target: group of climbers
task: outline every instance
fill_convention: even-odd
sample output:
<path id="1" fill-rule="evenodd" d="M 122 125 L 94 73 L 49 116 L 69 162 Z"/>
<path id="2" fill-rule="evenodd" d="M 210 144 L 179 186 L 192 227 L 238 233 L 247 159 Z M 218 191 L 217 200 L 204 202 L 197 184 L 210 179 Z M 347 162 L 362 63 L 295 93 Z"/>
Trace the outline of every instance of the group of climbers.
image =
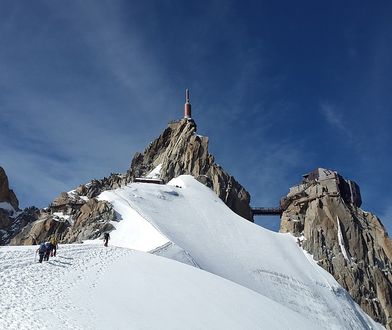
<path id="1" fill-rule="evenodd" d="M 51 257 L 55 257 L 57 252 L 58 244 L 57 239 L 55 235 L 52 235 L 49 241 L 45 242 L 42 242 L 36 252 L 39 256 L 39 263 L 42 263 L 42 261 L 48 261 L 50 256 Z M 110 240 L 110 236 L 108 232 L 105 232 L 103 237 L 104 241 L 104 246 L 107 247 L 108 245 L 108 241 Z"/>
<path id="2" fill-rule="evenodd" d="M 45 242 L 42 242 L 36 252 L 39 256 L 39 263 L 42 263 L 42 261 L 48 261 L 50 256 L 51 257 L 55 257 L 57 252 L 58 244 L 56 236 L 52 235 L 52 236 L 49 241 Z"/>

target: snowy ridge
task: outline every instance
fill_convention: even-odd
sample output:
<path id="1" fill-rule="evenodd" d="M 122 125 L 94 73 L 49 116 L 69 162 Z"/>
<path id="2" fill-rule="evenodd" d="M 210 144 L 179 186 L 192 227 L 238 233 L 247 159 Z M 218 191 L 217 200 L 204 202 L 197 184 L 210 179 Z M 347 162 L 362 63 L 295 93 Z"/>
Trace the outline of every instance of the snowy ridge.
<path id="1" fill-rule="evenodd" d="M 214 275 L 174 261 L 149 254 L 128 249 L 90 245 L 69 245 L 59 247 L 59 256 L 51 259 L 48 263 L 40 264 L 32 263 L 35 247 L 1 247 L 0 252 L 2 293 L 0 325 L 1 329 L 177 329 L 260 329 L 261 324 L 269 329 L 311 329 L 312 325 L 296 313 L 248 289 Z M 280 318 L 282 312 L 286 317 Z"/>
<path id="2" fill-rule="evenodd" d="M 189 176 L 180 176 L 166 185 L 136 183 L 100 194 L 99 199 L 109 201 L 117 213 L 117 221 L 112 222 L 116 229 L 112 231 L 108 249 L 103 247 L 99 239 L 80 245 L 60 245 L 58 256 L 43 264 L 33 262 L 36 247 L 0 247 L 0 280 L 2 291 L 0 329 L 208 329 L 383 329 L 369 318 L 330 275 L 316 264 L 311 257 L 302 250 L 291 235 L 274 233 L 249 222 L 234 213 L 208 188 Z"/>
<path id="3" fill-rule="evenodd" d="M 136 211 L 139 219 L 151 224 L 154 229 L 168 240 L 187 253 L 200 268 L 246 287 L 298 313 L 320 328 L 337 329 L 345 328 L 350 329 L 362 328 L 367 329 L 379 327 L 352 300 L 329 273 L 325 271 L 305 255 L 291 235 L 275 233 L 248 222 L 234 213 L 208 188 L 189 176 L 180 176 L 166 185 L 135 183 L 125 187 L 103 193 L 100 197 L 112 203 L 116 211 L 123 216 Z M 116 205 L 121 200 L 125 209 L 119 210 Z M 125 236 L 132 237 L 134 233 L 130 232 Z M 117 244 L 115 236 L 111 244 Z M 171 257 L 163 252 L 159 255 Z"/>
<path id="4" fill-rule="evenodd" d="M 190 265 L 194 267 L 200 268 L 200 267 L 195 261 L 189 253 L 176 245 L 172 242 L 169 242 L 157 248 L 150 251 L 149 252 L 149 253 L 160 256 L 164 256 L 164 257 L 184 263 Z"/>
<path id="5" fill-rule="evenodd" d="M 163 235 L 151 224 L 142 217 L 136 210 L 132 208 L 127 199 L 123 198 L 121 192 L 123 188 L 111 191 L 106 191 L 99 195 L 98 199 L 110 202 L 117 213 L 117 217 L 120 221 L 119 222 L 111 221 L 116 230 L 111 233 L 111 243 L 119 247 L 123 247 L 142 251 L 146 252 L 168 243 L 170 241 Z M 134 194 L 133 198 L 138 198 L 138 196 Z"/>

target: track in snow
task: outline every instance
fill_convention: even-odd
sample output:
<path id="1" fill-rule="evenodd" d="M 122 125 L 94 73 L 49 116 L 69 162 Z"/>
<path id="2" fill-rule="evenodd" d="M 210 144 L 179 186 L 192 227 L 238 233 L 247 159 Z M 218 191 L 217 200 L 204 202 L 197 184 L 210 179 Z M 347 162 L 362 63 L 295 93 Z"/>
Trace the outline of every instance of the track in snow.
<path id="1" fill-rule="evenodd" d="M 57 257 L 50 258 L 49 262 L 38 263 L 35 255 L 36 247 L 0 248 L 0 282 L 1 292 L 0 309 L 1 313 L 0 320 L 0 329 L 53 329 L 56 323 L 64 329 L 80 329 L 79 325 L 74 323 L 68 318 L 67 313 L 74 308 L 70 298 L 73 289 L 77 284 L 85 279 L 88 270 L 89 282 L 87 287 L 93 289 L 101 276 L 114 260 L 126 254 L 132 254 L 132 250 L 100 247 L 96 246 L 66 245 L 59 248 Z M 84 311 L 93 318 L 92 311 Z M 53 309 L 53 306 L 61 306 L 62 308 Z M 93 279 L 90 274 L 94 274 Z"/>

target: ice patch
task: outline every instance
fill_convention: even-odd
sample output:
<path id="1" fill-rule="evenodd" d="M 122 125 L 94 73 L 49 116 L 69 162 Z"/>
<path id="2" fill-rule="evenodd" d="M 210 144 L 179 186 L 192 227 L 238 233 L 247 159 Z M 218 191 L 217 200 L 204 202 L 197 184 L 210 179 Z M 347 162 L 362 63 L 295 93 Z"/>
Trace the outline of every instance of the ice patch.
<path id="1" fill-rule="evenodd" d="M 54 219 L 57 220 L 56 217 L 60 219 L 62 221 L 67 221 L 71 224 L 73 224 L 73 220 L 71 216 L 69 215 L 67 215 L 61 212 L 53 212 Z"/>
<path id="2" fill-rule="evenodd" d="M 157 179 L 161 178 L 160 177 L 160 173 L 162 166 L 162 164 L 160 164 L 154 168 L 150 173 L 146 175 L 146 178 Z"/>
<path id="3" fill-rule="evenodd" d="M 338 216 L 337 217 L 338 236 L 338 242 L 342 253 L 344 257 L 347 261 L 349 261 L 348 254 L 345 247 L 344 242 L 344 240 L 342 234 L 340 220 Z"/>
<path id="4" fill-rule="evenodd" d="M 16 211 L 10 203 L 6 202 L 0 202 L 0 209 L 6 210 L 8 212 L 12 214 L 16 213 Z"/>

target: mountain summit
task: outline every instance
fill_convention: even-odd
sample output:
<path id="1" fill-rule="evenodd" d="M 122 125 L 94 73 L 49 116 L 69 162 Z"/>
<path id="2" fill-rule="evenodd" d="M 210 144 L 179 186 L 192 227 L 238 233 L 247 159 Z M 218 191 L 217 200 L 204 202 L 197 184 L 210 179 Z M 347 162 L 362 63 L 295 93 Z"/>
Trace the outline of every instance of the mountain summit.
<path id="1" fill-rule="evenodd" d="M 171 122 L 161 135 L 148 146 L 143 153 L 136 153 L 127 172 L 123 174 L 112 174 L 108 177 L 100 180 L 93 180 L 87 184 L 81 185 L 71 192 L 63 192 L 46 208 L 42 210 L 38 221 L 25 227 L 22 232 L 13 239 L 12 244 L 35 244 L 55 233 L 59 236 L 62 242 L 81 242 L 88 239 L 94 239 L 100 236 L 103 231 L 112 231 L 113 227 L 110 222 L 116 220 L 115 212 L 109 204 L 96 198 L 104 191 L 121 187 L 131 182 L 149 182 L 163 184 L 180 175 L 187 174 L 194 176 L 198 181 L 214 190 L 224 203 L 240 216 L 249 220 L 253 220 L 250 205 L 250 195 L 235 179 L 214 162 L 214 158 L 208 151 L 208 138 L 200 135 L 196 134 L 196 123 L 191 119 L 185 118 L 181 120 Z"/>
<path id="2" fill-rule="evenodd" d="M 388 329 L 392 329 L 392 244 L 380 220 L 374 215 L 361 209 L 361 196 L 359 186 L 353 181 L 344 179 L 338 172 L 327 169 L 319 168 L 303 176 L 301 184 L 290 188 L 290 192 L 281 202 L 284 211 L 282 215 L 280 231 L 293 233 L 298 239 L 303 248 L 309 252 L 318 263 L 322 267 L 332 274 L 362 308 L 377 321 L 386 325 Z"/>
<path id="3" fill-rule="evenodd" d="M 213 189 L 218 196 L 237 214 L 249 220 L 253 220 L 250 205 L 250 195 L 235 179 L 214 162 L 214 158 L 208 151 L 208 137 L 203 136 L 196 134 L 196 123 L 192 120 L 184 119 L 172 122 L 158 138 L 150 144 L 143 154 L 137 153 L 133 159 L 130 170 L 127 175 L 133 179 L 140 177 L 151 177 L 150 172 L 159 167 L 160 177 L 165 183 L 180 175 L 187 174 L 194 176 L 197 180 Z"/>

